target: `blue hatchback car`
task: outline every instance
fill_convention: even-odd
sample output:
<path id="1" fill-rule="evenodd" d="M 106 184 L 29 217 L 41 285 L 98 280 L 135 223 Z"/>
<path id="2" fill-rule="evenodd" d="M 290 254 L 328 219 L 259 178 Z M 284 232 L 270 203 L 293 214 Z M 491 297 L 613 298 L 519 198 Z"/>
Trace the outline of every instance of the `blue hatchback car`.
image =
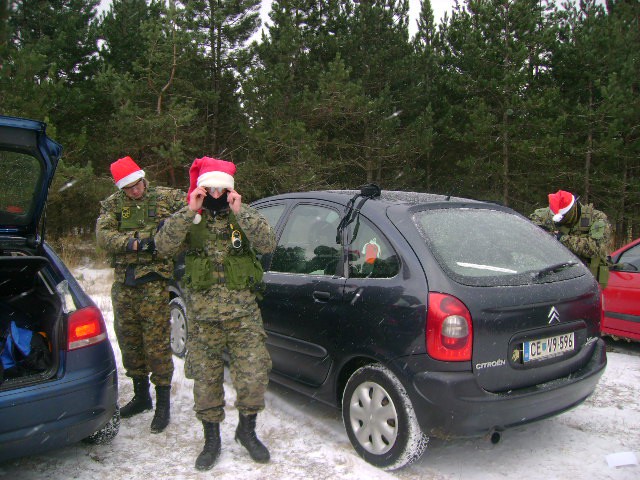
<path id="1" fill-rule="evenodd" d="M 117 434 L 119 427 L 118 393 L 116 363 L 102 314 L 42 236 L 44 228 L 43 214 L 49 187 L 62 151 L 61 146 L 47 136 L 45 123 L 26 119 L 0 116 L 0 281 L 0 348 L 2 361 L 0 371 L 0 462 L 16 457 L 36 454 L 82 440 L 94 443 L 107 443 Z"/>

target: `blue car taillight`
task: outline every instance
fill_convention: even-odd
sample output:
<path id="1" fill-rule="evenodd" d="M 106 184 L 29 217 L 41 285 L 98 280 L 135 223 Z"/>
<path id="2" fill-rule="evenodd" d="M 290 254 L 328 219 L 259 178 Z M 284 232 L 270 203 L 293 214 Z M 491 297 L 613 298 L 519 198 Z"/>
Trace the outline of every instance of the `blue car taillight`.
<path id="1" fill-rule="evenodd" d="M 92 306 L 77 310 L 69 315 L 68 321 L 67 350 L 74 350 L 99 343 L 107 339 L 106 327 L 101 313 L 98 308 Z"/>

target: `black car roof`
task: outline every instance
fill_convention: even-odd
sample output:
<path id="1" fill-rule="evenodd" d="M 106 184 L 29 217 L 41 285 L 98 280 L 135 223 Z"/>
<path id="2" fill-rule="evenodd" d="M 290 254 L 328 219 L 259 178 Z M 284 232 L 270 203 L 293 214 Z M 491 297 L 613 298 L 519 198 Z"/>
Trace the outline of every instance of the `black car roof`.
<path id="1" fill-rule="evenodd" d="M 489 203 L 476 200 L 460 197 L 420 192 L 382 190 L 379 199 L 380 200 L 394 204 L 403 203 L 408 205 L 431 204 L 451 202 L 452 203 L 465 203 L 484 204 Z M 305 192 L 295 192 L 275 195 L 256 201 L 257 204 L 263 200 L 274 200 L 292 198 L 308 198 L 339 201 L 346 203 L 357 194 L 359 194 L 361 190 L 317 190 Z"/>

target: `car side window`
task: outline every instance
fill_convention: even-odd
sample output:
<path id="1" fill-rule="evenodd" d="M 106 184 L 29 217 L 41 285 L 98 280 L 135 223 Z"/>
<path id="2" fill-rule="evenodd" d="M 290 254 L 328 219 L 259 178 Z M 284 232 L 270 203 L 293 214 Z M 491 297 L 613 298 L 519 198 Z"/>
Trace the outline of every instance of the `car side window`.
<path id="1" fill-rule="evenodd" d="M 640 244 L 637 244 L 620 255 L 619 260 L 620 263 L 632 265 L 638 269 L 640 269 Z"/>
<path id="2" fill-rule="evenodd" d="M 257 209 L 265 218 L 274 230 L 282 214 L 285 209 L 285 204 L 279 204 L 275 205 L 271 205 Z"/>
<path id="3" fill-rule="evenodd" d="M 293 210 L 287 221 L 275 251 L 271 265 L 270 271 L 289 273 L 299 273 L 315 275 L 334 275 L 340 258 L 341 246 L 336 243 L 336 232 L 340 218 L 338 212 L 330 208 L 314 205 L 298 205 Z"/>
<path id="4" fill-rule="evenodd" d="M 349 275 L 353 278 L 389 278 L 395 276 L 399 271 L 399 264 L 398 257 L 388 241 L 367 219 L 360 217 L 358 227 L 356 233 L 354 224 L 351 225 L 350 235 L 356 234 L 352 240 L 349 249 L 348 262 L 349 260 Z"/>

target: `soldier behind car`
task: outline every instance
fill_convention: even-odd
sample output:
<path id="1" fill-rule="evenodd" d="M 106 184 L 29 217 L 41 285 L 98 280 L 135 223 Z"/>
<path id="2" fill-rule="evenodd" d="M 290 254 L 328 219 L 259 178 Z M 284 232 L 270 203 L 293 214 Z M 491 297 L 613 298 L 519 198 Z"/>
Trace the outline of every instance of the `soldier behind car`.
<path id="1" fill-rule="evenodd" d="M 230 373 L 237 396 L 235 405 L 239 413 L 239 421 L 234 438 L 246 448 L 254 461 L 264 463 L 270 460 L 269 451 L 255 435 L 256 415 L 265 408 L 264 396 L 268 382 L 271 360 L 265 344 L 266 336 L 256 298 L 261 282 L 262 270 L 254 252 L 265 253 L 272 251 L 275 245 L 274 234 L 266 219 L 256 210 L 242 203 L 240 195 L 234 189 L 235 164 L 227 161 L 204 157 L 195 160 L 190 169 L 189 205 L 165 221 L 155 238 L 159 254 L 170 255 L 186 249 L 185 272 L 182 282 L 188 314 L 189 328 L 188 352 L 185 362 L 185 375 L 194 381 L 194 399 L 196 416 L 203 424 L 205 444 L 195 463 L 196 470 L 210 470 L 220 454 L 221 445 L 219 424 L 225 417 L 223 350 L 228 351 Z"/>
<path id="2" fill-rule="evenodd" d="M 145 177 L 145 172 L 128 156 L 111 163 L 111 171 L 115 183 L 119 190 L 101 203 L 101 208 L 96 227 L 97 245 L 113 255 L 114 277 L 111 293 L 114 315 L 114 325 L 126 375 L 133 379 L 134 397 L 120 411 L 121 417 L 126 418 L 151 409 L 150 380 L 156 387 L 156 409 L 151 425 L 151 433 L 163 432 L 170 420 L 170 394 L 173 371 L 173 363 L 170 345 L 170 312 L 168 298 L 167 282 L 173 271 L 173 265 L 170 259 L 159 258 L 155 252 L 154 235 L 160 221 L 177 211 L 185 205 L 185 194 L 181 190 L 163 187 L 150 187 Z"/>
<path id="3" fill-rule="evenodd" d="M 607 218 L 606 214 L 594 208 L 592 204 L 582 205 L 571 192 L 561 190 L 548 195 L 549 206 L 537 209 L 530 215 L 530 219 L 536 224 L 552 234 L 587 265 L 596 279 L 605 287 L 608 279 L 608 268 L 607 255 L 609 251 L 611 238 L 611 226 Z"/>

